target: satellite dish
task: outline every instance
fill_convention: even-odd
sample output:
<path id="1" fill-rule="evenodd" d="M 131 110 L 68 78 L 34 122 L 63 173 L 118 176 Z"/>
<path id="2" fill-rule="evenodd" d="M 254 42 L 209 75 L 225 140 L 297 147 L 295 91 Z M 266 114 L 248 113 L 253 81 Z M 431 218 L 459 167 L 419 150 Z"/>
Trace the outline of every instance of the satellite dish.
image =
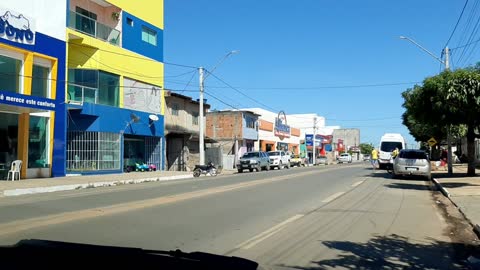
<path id="1" fill-rule="evenodd" d="M 149 114 L 149 119 L 153 121 L 158 121 L 159 119 L 160 118 L 156 115 L 152 115 L 154 114 L 150 115 Z"/>
<path id="2" fill-rule="evenodd" d="M 140 118 L 136 115 L 132 113 L 131 112 L 130 117 L 132 122 L 134 123 L 138 123 L 140 120 Z"/>

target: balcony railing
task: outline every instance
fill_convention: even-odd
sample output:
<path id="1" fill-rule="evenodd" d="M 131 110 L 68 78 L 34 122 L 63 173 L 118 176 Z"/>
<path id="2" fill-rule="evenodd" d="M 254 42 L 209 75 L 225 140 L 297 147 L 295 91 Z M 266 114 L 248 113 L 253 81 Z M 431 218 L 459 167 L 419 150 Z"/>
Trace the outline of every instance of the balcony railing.
<path id="1" fill-rule="evenodd" d="M 69 84 L 68 87 L 68 92 L 67 99 L 69 103 L 74 104 L 82 104 L 85 102 L 97 104 L 98 102 L 98 89 L 74 84 Z"/>
<path id="2" fill-rule="evenodd" d="M 92 36 L 110 43 L 117 46 L 120 46 L 120 38 L 121 32 L 115 29 L 101 23 L 93 19 L 79 13 L 73 11 L 69 11 L 69 27 L 77 30 L 81 32 Z"/>

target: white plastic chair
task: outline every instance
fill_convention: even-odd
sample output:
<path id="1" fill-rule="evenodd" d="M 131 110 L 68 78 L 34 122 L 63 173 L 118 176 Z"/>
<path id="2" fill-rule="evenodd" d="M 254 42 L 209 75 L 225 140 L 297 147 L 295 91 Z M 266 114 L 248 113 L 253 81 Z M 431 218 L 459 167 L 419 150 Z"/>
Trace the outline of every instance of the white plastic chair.
<path id="1" fill-rule="evenodd" d="M 16 160 L 11 163 L 11 168 L 9 171 L 7 175 L 7 182 L 9 179 L 11 175 L 11 181 L 15 181 L 16 177 L 17 174 L 18 176 L 18 180 L 20 180 L 20 174 L 22 163 L 22 161 L 20 160 Z"/>

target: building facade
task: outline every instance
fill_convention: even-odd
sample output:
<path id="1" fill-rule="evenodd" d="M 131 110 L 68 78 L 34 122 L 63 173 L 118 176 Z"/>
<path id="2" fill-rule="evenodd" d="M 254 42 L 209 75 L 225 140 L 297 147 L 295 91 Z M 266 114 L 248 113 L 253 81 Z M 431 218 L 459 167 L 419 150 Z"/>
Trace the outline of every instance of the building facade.
<path id="1" fill-rule="evenodd" d="M 255 150 L 255 144 L 259 138 L 259 133 L 257 129 L 259 115 L 253 112 L 247 111 L 215 111 L 207 113 L 206 122 L 206 136 L 218 142 L 222 149 L 223 154 L 229 155 L 233 155 L 237 158 L 243 155 L 244 153 Z"/>
<path id="2" fill-rule="evenodd" d="M 360 158 L 360 151 L 359 147 L 360 141 L 360 130 L 356 128 L 344 128 L 342 129 L 335 129 L 333 132 L 333 139 L 334 149 L 339 153 L 350 151 L 354 156 L 355 160 Z"/>
<path id="3" fill-rule="evenodd" d="M 245 110 L 251 111 L 259 115 L 259 139 L 254 148 L 263 151 L 272 151 L 281 150 L 297 154 L 300 152 L 301 130 L 293 126 L 289 122 L 291 118 L 282 111 L 280 112 L 273 112 L 259 108 L 250 108 Z"/>
<path id="4" fill-rule="evenodd" d="M 130 1 L 126 0 L 68 0 L 67 5 L 66 23 L 67 55 L 67 88 L 66 95 L 68 123 L 66 141 L 66 170 L 68 174 L 117 173 L 138 163 L 154 164 L 157 169 L 163 169 L 165 158 L 164 117 L 163 13 L 163 0 L 153 0 Z"/>
<path id="5" fill-rule="evenodd" d="M 187 96 L 167 91 L 165 98 L 166 102 L 165 119 L 166 156 L 166 169 L 173 171 L 190 171 L 194 169 L 194 166 L 199 164 L 199 126 L 201 119 L 199 119 L 199 102 Z M 204 116 L 211 106 L 204 103 Z M 208 142 L 208 138 L 204 141 Z"/>
<path id="6" fill-rule="evenodd" d="M 33 178 L 57 176 L 65 176 L 65 132 L 66 126 L 65 103 L 65 79 L 66 49 L 65 34 L 66 16 L 62 16 L 66 9 L 66 0 L 34 0 L 30 1 L 9 1 L 0 3 L 0 142 L 0 177 L 4 178 L 13 160 L 22 160 L 21 178 Z"/>

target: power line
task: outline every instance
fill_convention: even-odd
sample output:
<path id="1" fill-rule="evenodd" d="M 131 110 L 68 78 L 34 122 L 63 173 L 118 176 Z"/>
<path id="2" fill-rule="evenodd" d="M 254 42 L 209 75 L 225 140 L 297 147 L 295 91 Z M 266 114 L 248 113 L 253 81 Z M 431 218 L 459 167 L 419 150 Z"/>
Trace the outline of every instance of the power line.
<path id="1" fill-rule="evenodd" d="M 241 88 L 245 90 L 315 90 L 330 89 L 353 88 L 381 87 L 390 86 L 410 85 L 415 84 L 419 84 L 423 82 L 419 81 L 412 81 L 410 82 L 388 83 L 369 84 L 347 85 L 339 85 L 323 86 L 319 85 L 319 86 L 295 87 L 235 87 L 237 88 Z M 220 89 L 231 88 L 230 86 L 209 86 L 209 88 L 216 88 Z M 166 82 L 177 84 L 184 84 L 185 82 L 166 80 Z M 197 84 L 193 86 L 198 86 Z"/>
<path id="2" fill-rule="evenodd" d="M 114 54 L 142 60 L 155 62 L 162 63 L 166 65 L 170 65 L 175 66 L 189 68 L 197 69 L 198 67 L 193 66 L 189 65 L 173 63 L 169 62 L 165 62 L 159 61 L 146 57 L 137 56 L 123 53 L 116 52 L 114 51 L 108 50 L 101 48 L 95 48 L 95 50 L 98 50 L 111 53 Z M 89 46 L 71 42 L 66 42 L 69 44 L 86 48 L 92 48 Z"/>
<path id="3" fill-rule="evenodd" d="M 164 78 L 179 77 L 190 74 L 190 73 L 194 73 L 194 75 L 196 71 L 194 70 L 192 71 L 190 71 L 183 73 L 175 75 L 169 75 L 163 76 Z"/>
<path id="4" fill-rule="evenodd" d="M 460 15 L 459 16 L 456 23 L 454 28 L 449 37 L 444 47 L 444 49 L 448 45 L 456 30 L 463 15 L 466 7 L 468 3 L 468 0 L 466 0 Z"/>
<path id="5" fill-rule="evenodd" d="M 226 82 L 222 79 L 212 73 L 211 73 L 207 71 L 208 73 L 218 80 L 223 83 L 230 88 L 234 90 L 247 98 L 260 105 L 275 111 L 279 111 L 278 110 L 257 100 L 244 93 L 238 89 L 234 87 L 228 83 Z"/>
<path id="6" fill-rule="evenodd" d="M 476 22 L 467 41 L 467 43 L 471 43 L 474 39 L 479 29 L 478 29 L 480 22 L 480 17 L 479 17 Z M 464 47 L 460 56 L 458 60 L 459 64 L 461 63 L 462 66 L 467 61 L 471 54 L 468 54 L 469 56 L 465 58 L 463 57 L 467 55 L 467 51 L 469 50 L 470 46 L 465 46 L 467 47 Z M 475 48 L 475 44 L 472 50 L 471 50 L 472 52 Z M 477 0 L 476 5 L 478 2 Z"/>
<path id="7" fill-rule="evenodd" d="M 227 103 L 224 101 L 205 91 L 204 92 L 205 94 L 211 97 L 225 105 L 234 109 L 239 110 L 238 108 L 228 103 Z"/>
<path id="8" fill-rule="evenodd" d="M 395 117 L 391 117 L 379 118 L 361 119 L 332 119 L 328 118 L 329 121 L 334 121 L 351 122 L 355 122 L 372 121 L 379 121 L 388 120 L 397 119 L 401 119 L 401 117 L 397 116 Z"/>
<path id="9" fill-rule="evenodd" d="M 480 39 L 476 39 L 478 40 L 475 40 L 471 42 L 457 47 L 451 49 L 449 50 L 453 50 L 463 48 L 475 43 L 479 42 L 480 40 Z"/>
<path id="10" fill-rule="evenodd" d="M 68 85 L 75 86 L 91 88 L 95 88 L 96 87 L 91 87 L 79 84 L 77 83 L 79 82 L 75 82 L 64 80 L 60 80 L 53 78 L 49 78 L 38 76 L 18 74 L 0 72 L 0 75 L 2 75 L 14 77 L 22 77 L 36 79 L 40 79 L 49 81 L 53 81 L 63 83 L 67 83 Z M 159 89 L 163 89 L 163 87 L 155 85 L 149 86 L 151 87 L 130 86 L 124 86 L 116 85 L 115 87 L 121 88 L 142 89 L 151 90 L 153 86 L 154 87 L 158 87 Z M 177 90 L 175 91 L 194 92 L 198 92 L 198 90 L 188 89 L 184 89 L 186 90 Z M 95 84 L 100 87 L 105 86 L 112 86 L 109 84 Z M 140 82 L 146 84 L 148 83 Z"/>
<path id="11" fill-rule="evenodd" d="M 472 25 L 473 20 L 476 16 L 476 14 L 474 14 L 478 11 L 477 9 L 478 5 L 478 1 L 475 1 L 472 8 L 471 9 L 463 30 L 461 35 L 459 39 L 458 38 L 457 46 L 461 46 L 459 45 L 466 42 L 465 40 L 467 36 L 467 33 L 470 28 L 471 23 Z"/>

